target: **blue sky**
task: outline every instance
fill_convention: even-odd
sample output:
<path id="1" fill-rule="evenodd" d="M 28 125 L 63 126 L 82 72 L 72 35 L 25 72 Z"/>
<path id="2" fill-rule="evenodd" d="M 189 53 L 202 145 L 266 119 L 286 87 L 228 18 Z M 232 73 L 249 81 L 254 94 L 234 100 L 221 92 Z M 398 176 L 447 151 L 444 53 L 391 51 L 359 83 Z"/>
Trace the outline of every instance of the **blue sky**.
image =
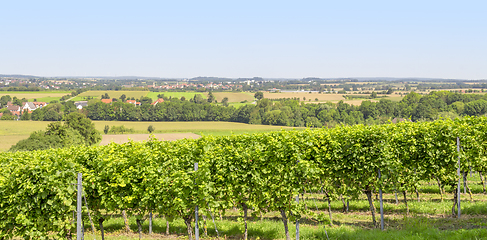
<path id="1" fill-rule="evenodd" d="M 487 1 L 260 1 L 36 1 L 18 1 L 0 2 L 0 74 L 28 74 L 46 76 L 131 76 L 190 78 L 198 76 L 290 78 L 317 77 L 413 77 L 487 79 Z"/>

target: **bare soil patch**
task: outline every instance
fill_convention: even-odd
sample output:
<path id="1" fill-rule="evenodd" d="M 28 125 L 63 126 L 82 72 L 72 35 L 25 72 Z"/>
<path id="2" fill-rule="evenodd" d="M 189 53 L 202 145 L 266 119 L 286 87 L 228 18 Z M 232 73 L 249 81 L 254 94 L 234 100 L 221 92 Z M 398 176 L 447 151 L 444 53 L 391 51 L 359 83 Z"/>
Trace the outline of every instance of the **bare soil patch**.
<path id="1" fill-rule="evenodd" d="M 107 145 L 111 143 L 112 142 L 120 144 L 125 143 L 130 141 L 128 140 L 139 141 L 146 141 L 150 138 L 148 137 L 152 134 L 122 134 L 118 135 L 103 135 L 102 138 L 100 145 Z M 186 138 L 191 139 L 196 139 L 201 137 L 202 136 L 192 133 L 166 133 L 162 134 L 153 134 L 154 137 L 160 140 L 171 141 L 178 140 Z"/>

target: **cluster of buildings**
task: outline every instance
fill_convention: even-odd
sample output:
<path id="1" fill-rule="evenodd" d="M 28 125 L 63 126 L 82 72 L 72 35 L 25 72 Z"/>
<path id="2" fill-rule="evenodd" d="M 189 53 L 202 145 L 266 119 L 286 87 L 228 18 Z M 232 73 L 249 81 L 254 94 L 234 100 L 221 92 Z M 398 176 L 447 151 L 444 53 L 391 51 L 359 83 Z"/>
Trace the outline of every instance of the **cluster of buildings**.
<path id="1" fill-rule="evenodd" d="M 12 102 L 8 102 L 6 108 L 18 119 L 26 110 L 28 113 L 32 113 L 32 111 L 36 110 L 36 109 L 44 107 L 48 105 L 48 103 L 44 102 L 26 102 L 21 105 L 23 106 L 18 106 L 13 104 Z M 2 117 L 4 113 L 0 113 L 0 117 Z"/>
<path id="2" fill-rule="evenodd" d="M 220 89 L 224 90 L 235 89 L 241 89 L 242 85 L 230 83 L 222 83 L 224 82 L 216 83 L 209 83 L 205 84 L 199 83 L 189 83 L 185 82 L 183 83 L 169 84 L 158 86 L 154 83 L 153 85 L 147 85 L 147 88 L 151 88 L 168 90 L 181 89 L 187 89 L 191 88 L 198 89 L 202 88 L 209 89 Z"/>
<path id="3" fill-rule="evenodd" d="M 80 102 L 75 102 L 75 106 L 76 105 L 78 109 L 82 109 L 82 107 L 87 106 L 87 101 L 78 101 Z M 139 102 L 135 100 L 126 100 L 125 103 L 128 103 L 133 104 L 136 106 L 141 106 L 141 102 Z M 150 104 L 152 105 L 156 106 L 159 102 L 160 103 L 164 102 L 164 99 L 160 98 L 158 99 L 152 103 Z M 101 99 L 101 103 L 102 102 L 106 104 L 110 104 L 114 101 L 111 99 Z"/>

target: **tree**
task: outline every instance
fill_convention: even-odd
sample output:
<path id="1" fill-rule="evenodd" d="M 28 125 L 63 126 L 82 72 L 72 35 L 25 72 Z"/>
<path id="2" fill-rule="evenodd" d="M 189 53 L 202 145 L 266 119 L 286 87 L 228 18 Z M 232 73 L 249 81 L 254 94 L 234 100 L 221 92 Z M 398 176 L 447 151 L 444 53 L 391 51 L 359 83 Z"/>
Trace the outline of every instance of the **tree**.
<path id="1" fill-rule="evenodd" d="M 229 105 L 228 102 L 228 97 L 224 97 L 222 100 L 223 107 L 224 106 L 228 106 Z"/>
<path id="2" fill-rule="evenodd" d="M 141 105 L 146 104 L 150 104 L 152 103 L 152 99 L 148 97 L 143 97 L 140 99 Z"/>
<path id="3" fill-rule="evenodd" d="M 3 111 L 3 114 L 1 118 L 0 119 L 1 120 L 14 120 L 15 118 L 15 117 L 11 112 L 6 109 L 5 110 L 7 111 Z"/>
<path id="4" fill-rule="evenodd" d="M 28 111 L 26 108 L 23 112 L 23 114 L 22 114 L 20 119 L 23 120 L 30 120 L 31 116 L 31 113 L 30 115 Z"/>
<path id="5" fill-rule="evenodd" d="M 6 106 L 8 102 L 12 100 L 13 99 L 9 96 L 11 95 L 4 95 L 6 96 L 2 96 L 0 99 L 0 103 L 1 107 L 2 107 Z"/>
<path id="6" fill-rule="evenodd" d="M 209 103 L 213 103 L 215 101 L 215 97 L 211 91 L 210 93 L 209 91 L 207 100 Z"/>
<path id="7" fill-rule="evenodd" d="M 395 91 L 391 88 L 388 88 L 387 93 L 387 94 L 391 94 Z"/>
<path id="8" fill-rule="evenodd" d="M 155 127 L 154 129 L 153 125 L 149 125 L 147 130 L 148 130 L 149 133 L 153 133 L 155 131 Z"/>
<path id="9" fill-rule="evenodd" d="M 263 92 L 256 92 L 254 95 L 254 97 L 255 99 L 260 100 L 264 98 L 264 96 Z"/>
<path id="10" fill-rule="evenodd" d="M 41 150 L 53 148 L 60 148 L 72 146 L 76 146 L 83 145 L 84 140 L 78 131 L 68 127 L 67 125 L 63 125 L 59 122 L 53 122 L 48 125 L 46 131 L 38 131 L 33 133 L 26 139 L 20 141 L 15 145 L 10 148 L 10 151 L 26 151 Z"/>
<path id="11" fill-rule="evenodd" d="M 126 98 L 127 98 L 125 94 L 122 94 L 120 97 L 121 101 L 124 102 L 125 102 Z"/>
<path id="12" fill-rule="evenodd" d="M 93 124 L 90 119 L 86 118 L 86 116 L 80 113 L 74 112 L 66 116 L 65 123 L 67 126 L 79 132 L 84 139 L 85 144 L 88 145 L 93 145 L 97 143 L 101 140 L 101 135 L 95 128 L 94 122 Z"/>
<path id="13" fill-rule="evenodd" d="M 15 105 L 20 106 L 22 106 L 22 100 L 17 98 L 18 97 L 13 97 L 12 103 Z"/>
<path id="14" fill-rule="evenodd" d="M 105 125 L 104 129 L 104 133 L 107 134 L 108 134 L 110 127 L 107 125 Z"/>
<path id="15" fill-rule="evenodd" d="M 109 93 L 105 93 L 105 94 L 101 96 L 101 99 L 110 99 L 109 95 L 107 94 Z"/>
<path id="16" fill-rule="evenodd" d="M 375 91 L 371 93 L 373 94 L 370 95 L 371 98 L 377 98 L 377 93 Z"/>

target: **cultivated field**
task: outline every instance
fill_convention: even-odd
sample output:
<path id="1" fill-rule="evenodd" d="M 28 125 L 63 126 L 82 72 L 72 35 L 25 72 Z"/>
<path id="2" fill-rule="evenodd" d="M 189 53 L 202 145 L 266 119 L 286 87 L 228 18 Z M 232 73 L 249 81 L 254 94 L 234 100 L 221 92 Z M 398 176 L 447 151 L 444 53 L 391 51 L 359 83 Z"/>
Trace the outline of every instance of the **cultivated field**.
<path id="1" fill-rule="evenodd" d="M 294 98 L 298 98 L 302 101 L 304 97 L 306 102 L 310 99 L 314 102 L 317 97 L 319 102 L 327 101 L 337 101 L 344 100 L 346 99 L 342 96 L 346 94 L 331 94 L 319 93 L 311 92 L 313 93 L 305 92 L 292 92 L 276 93 L 272 93 L 264 92 L 264 98 L 273 99 Z"/>
<path id="2" fill-rule="evenodd" d="M 155 128 L 155 134 L 164 133 L 180 133 L 200 135 L 225 135 L 251 133 L 285 130 L 300 129 L 305 129 L 303 128 L 295 128 L 279 126 L 259 125 L 253 125 L 241 123 L 225 122 L 135 122 L 113 121 L 93 121 L 97 130 L 103 132 L 105 125 L 112 126 L 124 126 L 133 129 L 135 134 L 146 134 L 148 133 L 147 129 L 150 124 Z M 44 121 L 0 121 L 0 151 L 7 151 L 11 146 L 16 144 L 20 140 L 28 138 L 30 134 L 35 131 L 44 130 L 50 122 Z"/>
<path id="3" fill-rule="evenodd" d="M 357 96 L 369 96 L 369 94 L 331 94 L 319 93 L 311 92 L 313 93 L 305 92 L 294 92 L 290 93 L 286 92 L 282 93 L 271 93 L 265 92 L 263 97 L 270 99 L 293 98 L 299 98 L 301 101 L 305 101 L 307 103 L 318 103 L 329 102 L 336 103 L 343 100 L 346 103 L 353 105 L 360 105 L 364 101 L 368 101 L 377 102 L 382 98 L 372 99 L 359 99 L 347 100 L 343 97 L 344 95 Z M 391 94 L 384 98 L 394 101 L 400 101 L 403 97 L 399 95 Z"/>
<path id="4" fill-rule="evenodd" d="M 147 97 L 149 97 L 153 99 L 154 101 L 158 99 L 157 95 L 162 94 L 166 97 L 178 98 L 179 99 L 184 96 L 187 100 L 188 100 L 198 94 L 205 98 L 207 97 L 206 93 L 196 92 L 149 92 L 147 95 Z"/>
<path id="5" fill-rule="evenodd" d="M 125 127 L 134 129 L 134 133 L 148 133 L 147 129 L 150 124 L 155 128 L 155 133 L 173 133 L 177 132 L 181 133 L 191 132 L 200 135 L 230 135 L 233 133 L 237 134 L 273 131 L 299 129 L 305 129 L 303 128 L 295 128 L 279 126 L 261 125 L 254 125 L 242 123 L 226 122 L 134 122 L 112 121 L 94 121 L 96 129 L 103 132 L 105 125 L 112 126 L 119 126 L 124 125 Z"/>
<path id="6" fill-rule="evenodd" d="M 247 101 L 250 102 L 254 101 L 254 96 L 253 98 L 254 93 L 246 92 L 214 92 L 213 94 L 216 98 L 218 102 L 221 102 L 224 97 L 227 97 L 229 103 L 239 103 L 243 101 Z"/>
<path id="7" fill-rule="evenodd" d="M 199 135 L 192 133 L 167 133 L 163 134 L 131 134 L 109 135 L 103 135 L 102 140 L 99 145 L 107 145 L 113 142 L 114 143 L 120 144 L 125 143 L 130 141 L 128 140 L 137 141 L 147 141 L 152 136 L 157 139 L 159 140 L 172 141 L 186 138 L 191 139 L 196 139 L 200 137 Z"/>
<path id="8" fill-rule="evenodd" d="M 29 100 L 30 101 L 34 101 L 34 98 L 35 99 L 40 102 L 49 102 L 53 100 L 58 100 L 63 96 L 71 93 L 72 92 L 64 91 L 41 91 L 23 92 L 9 91 L 7 92 L 0 92 L 0 97 L 3 96 L 8 95 L 12 97 L 13 98 L 14 96 L 20 99 L 25 98 Z"/>

